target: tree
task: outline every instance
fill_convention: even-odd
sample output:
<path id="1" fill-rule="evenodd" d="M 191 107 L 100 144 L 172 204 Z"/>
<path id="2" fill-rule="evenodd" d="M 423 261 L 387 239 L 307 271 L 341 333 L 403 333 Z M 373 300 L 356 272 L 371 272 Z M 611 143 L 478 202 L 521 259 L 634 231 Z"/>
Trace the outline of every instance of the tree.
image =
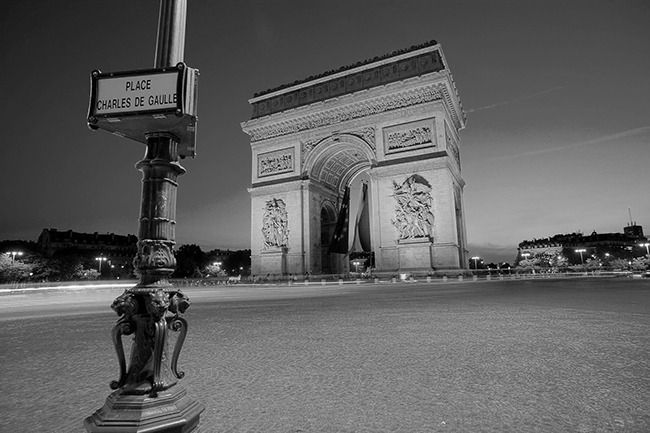
<path id="1" fill-rule="evenodd" d="M 248 249 L 236 251 L 226 258 L 223 265 L 224 270 L 230 275 L 250 275 L 251 257 L 251 251 L 252 250 Z"/>
<path id="2" fill-rule="evenodd" d="M 72 281 L 76 280 L 87 279 L 88 275 L 93 275 L 92 271 L 94 270 L 95 264 L 93 256 L 91 252 L 83 252 L 73 248 L 56 251 L 49 259 L 46 265 L 49 269 L 48 279 L 59 281 Z"/>
<path id="3" fill-rule="evenodd" d="M 194 244 L 190 244 L 188 245 L 182 245 L 179 249 L 174 252 L 176 258 L 177 266 L 175 271 L 172 276 L 178 278 L 188 277 L 193 278 L 201 278 L 209 260 L 207 254 L 203 252 L 199 246 Z"/>
<path id="4" fill-rule="evenodd" d="M 628 260 L 626 260 L 621 258 L 617 258 L 609 261 L 610 265 L 613 270 L 627 270 L 629 266 Z"/>
<path id="5" fill-rule="evenodd" d="M 637 257 L 632 260 L 631 266 L 633 271 L 644 271 L 648 269 L 649 267 L 649 262 L 648 258 L 644 257 Z"/>
<path id="6" fill-rule="evenodd" d="M 210 264 L 205 267 L 205 277 L 214 277 L 225 276 L 226 272 L 221 268 L 221 266 L 214 264 Z"/>
<path id="7" fill-rule="evenodd" d="M 602 269 L 602 262 L 599 258 L 595 257 L 597 258 L 588 258 L 585 262 L 585 268 L 590 271 L 593 271 Z"/>
<path id="8" fill-rule="evenodd" d="M 5 254 L 0 254 L 0 283 L 20 282 L 29 280 L 32 273 L 33 266 L 30 264 L 19 260 L 15 260 L 11 257 Z"/>
<path id="9" fill-rule="evenodd" d="M 525 259 L 520 260 L 516 267 L 526 269 L 539 269 L 554 272 L 556 272 L 560 269 L 568 266 L 568 259 L 563 255 L 561 251 L 543 251 L 534 253 Z"/>

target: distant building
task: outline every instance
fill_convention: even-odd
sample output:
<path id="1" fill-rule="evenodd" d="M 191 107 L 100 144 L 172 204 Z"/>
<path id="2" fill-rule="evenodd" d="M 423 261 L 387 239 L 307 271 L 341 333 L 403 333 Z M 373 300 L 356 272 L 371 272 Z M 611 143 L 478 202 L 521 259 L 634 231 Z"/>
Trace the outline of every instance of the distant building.
<path id="1" fill-rule="evenodd" d="M 211 262 L 215 263 L 218 262 L 223 264 L 227 258 L 229 258 L 233 253 L 234 252 L 230 250 L 228 250 L 215 249 L 208 252 L 209 257 L 211 261 Z"/>
<path id="2" fill-rule="evenodd" d="M 585 255 L 589 255 L 594 253 L 596 249 L 603 251 L 610 249 L 614 250 L 627 249 L 631 251 L 634 247 L 639 247 L 639 244 L 647 242 L 647 238 L 644 237 L 642 226 L 634 224 L 626 226 L 623 233 L 598 233 L 594 231 L 590 235 L 586 236 L 581 233 L 559 234 L 552 237 L 541 239 L 525 240 L 518 245 L 518 258 L 521 258 L 523 254 L 529 253 L 533 255 L 546 252 L 562 252 L 563 249 L 586 249 Z"/>
<path id="3" fill-rule="evenodd" d="M 87 233 L 79 233 L 71 230 L 65 231 L 59 231 L 56 229 L 44 229 L 38 239 L 38 243 L 42 252 L 48 255 L 52 255 L 58 251 L 68 249 L 75 249 L 81 252 L 89 252 L 102 256 L 111 261 L 113 265 L 123 265 L 131 263 L 136 253 L 136 247 L 138 239 L 136 235 L 117 235 L 112 233 L 100 234 L 97 231 L 91 234 Z"/>

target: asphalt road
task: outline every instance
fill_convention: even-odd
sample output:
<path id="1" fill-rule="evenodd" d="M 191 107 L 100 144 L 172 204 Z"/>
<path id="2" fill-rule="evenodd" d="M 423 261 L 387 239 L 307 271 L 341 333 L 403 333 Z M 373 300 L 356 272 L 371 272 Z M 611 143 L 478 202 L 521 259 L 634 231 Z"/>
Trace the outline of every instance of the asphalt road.
<path id="1" fill-rule="evenodd" d="M 181 382 L 191 396 L 206 406 L 200 422 L 202 432 L 650 432 L 650 284 L 647 280 L 586 278 L 567 280 L 523 280 L 474 283 L 253 287 L 239 286 L 183 290 L 193 302 L 186 315 L 191 329 L 178 364 L 187 374 Z M 109 332 L 117 317 L 108 307 L 121 290 L 82 291 L 0 296 L 0 369 L 0 432 L 82 432 L 82 420 L 101 407 L 111 391 L 107 384 L 118 376 L 118 367 Z"/>

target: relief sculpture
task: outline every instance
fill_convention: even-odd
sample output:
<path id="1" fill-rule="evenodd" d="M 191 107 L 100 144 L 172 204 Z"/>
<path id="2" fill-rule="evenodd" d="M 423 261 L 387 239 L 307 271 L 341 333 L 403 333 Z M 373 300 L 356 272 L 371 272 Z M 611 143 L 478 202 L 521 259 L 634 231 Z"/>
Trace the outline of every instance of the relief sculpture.
<path id="1" fill-rule="evenodd" d="M 415 174 L 406 179 L 401 185 L 393 181 L 393 196 L 396 201 L 396 219 L 391 221 L 398 231 L 398 239 L 402 240 L 428 237 L 433 241 L 434 229 L 434 217 L 432 211 L 433 199 L 430 193 L 432 189 L 431 186 L 422 176 Z"/>
<path id="2" fill-rule="evenodd" d="M 287 247 L 289 232 L 286 205 L 282 199 L 272 199 L 266 202 L 265 212 L 263 218 L 262 230 L 265 249 L 283 247 Z"/>
<path id="3" fill-rule="evenodd" d="M 259 159 L 259 176 L 274 174 L 275 173 L 280 173 L 293 170 L 293 155 L 288 153 L 284 154 L 264 157 Z"/>
<path id="4" fill-rule="evenodd" d="M 432 141 L 431 127 L 420 127 L 404 131 L 393 132 L 387 135 L 388 143 L 388 149 L 390 150 L 407 147 L 416 146 L 433 142 Z"/>

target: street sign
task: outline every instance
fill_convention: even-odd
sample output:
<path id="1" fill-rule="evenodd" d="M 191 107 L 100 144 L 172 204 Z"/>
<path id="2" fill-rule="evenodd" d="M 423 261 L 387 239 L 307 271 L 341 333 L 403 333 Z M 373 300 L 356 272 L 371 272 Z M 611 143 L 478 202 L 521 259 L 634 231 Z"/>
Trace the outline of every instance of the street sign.
<path id="1" fill-rule="evenodd" d="M 102 129 L 127 138 L 147 144 L 147 134 L 166 132 L 176 136 L 179 143 L 179 153 L 180 157 L 195 156 L 198 84 L 199 70 L 187 67 L 184 63 L 179 63 L 176 67 L 123 72 L 103 73 L 94 70 L 91 75 L 91 94 L 88 118 L 88 124 L 91 129 Z"/>

